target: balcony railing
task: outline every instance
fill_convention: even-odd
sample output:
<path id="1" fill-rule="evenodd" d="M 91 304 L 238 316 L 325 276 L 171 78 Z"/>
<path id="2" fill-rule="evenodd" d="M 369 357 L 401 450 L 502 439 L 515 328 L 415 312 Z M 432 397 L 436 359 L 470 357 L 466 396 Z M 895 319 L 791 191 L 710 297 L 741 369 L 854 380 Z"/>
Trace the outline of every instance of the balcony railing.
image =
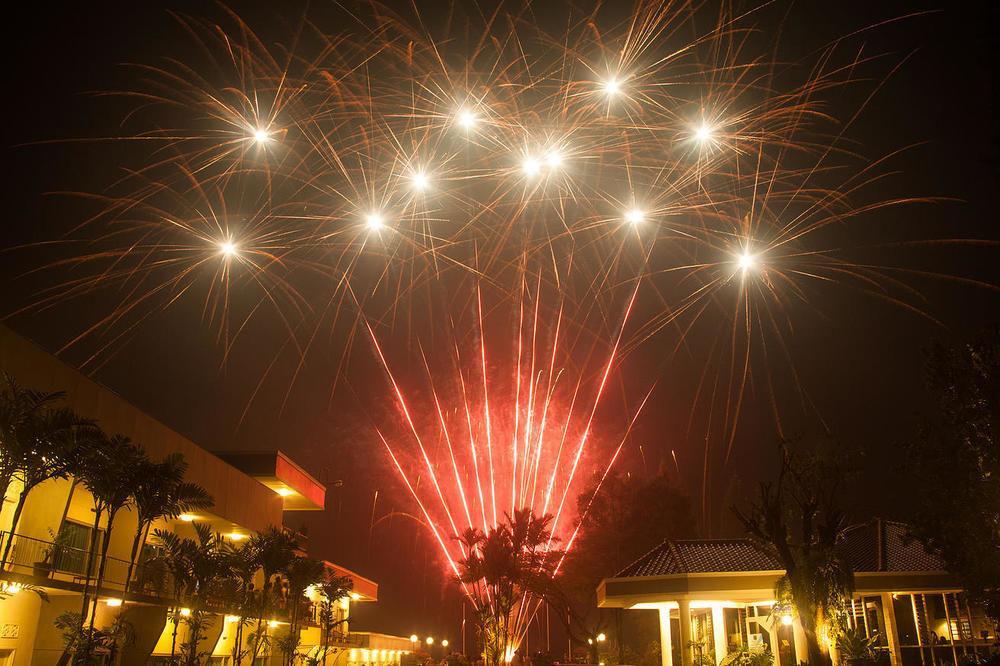
<path id="1" fill-rule="evenodd" d="M 6 571 L 59 583 L 73 583 L 80 584 L 85 583 L 89 556 L 88 550 L 17 534 L 13 534 L 13 542 L 6 565 Z M 172 589 L 168 574 L 160 568 L 139 563 L 134 568 L 129 593 L 160 597 L 168 595 Z M 106 560 L 103 588 L 107 590 L 122 590 L 128 573 L 129 561 L 109 556 Z M 91 582 L 96 578 L 99 561 L 95 556 L 91 571 Z M 0 544 L 5 544 L 10 536 L 9 532 L 0 532 Z"/>
<path id="2" fill-rule="evenodd" d="M 14 533 L 12 545 L 4 571 L 34 578 L 32 584 L 58 586 L 83 585 L 86 581 L 89 550 Z M 129 592 L 130 598 L 141 596 L 167 601 L 174 597 L 175 590 L 172 577 L 160 560 L 150 556 L 147 545 L 147 556 L 134 566 Z M 127 560 L 108 556 L 102 590 L 105 595 L 123 591 L 130 564 Z M 303 608 L 300 616 L 304 622 L 320 625 L 319 606 L 302 599 Z M 229 613 L 233 611 L 225 602 L 211 598 L 202 600 L 208 610 L 220 613 Z M 288 599 L 281 599 L 270 615 L 279 620 L 287 620 L 289 612 Z M 339 644 L 348 645 L 352 642 L 348 635 L 336 631 L 332 640 Z M 95 583 L 100 559 L 95 557 L 91 569 L 90 584 Z M 6 544 L 11 533 L 0 531 L 0 549 Z"/>

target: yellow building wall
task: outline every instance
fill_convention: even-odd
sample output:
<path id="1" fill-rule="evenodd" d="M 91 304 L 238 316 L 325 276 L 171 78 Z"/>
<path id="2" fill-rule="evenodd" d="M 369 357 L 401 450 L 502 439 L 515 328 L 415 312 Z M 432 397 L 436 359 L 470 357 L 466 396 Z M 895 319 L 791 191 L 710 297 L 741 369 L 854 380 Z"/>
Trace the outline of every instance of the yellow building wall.
<path id="1" fill-rule="evenodd" d="M 129 403 L 107 388 L 95 382 L 8 328 L 0 325 L 0 370 L 10 373 L 21 385 L 42 391 L 66 391 L 65 404 L 83 416 L 94 419 L 108 434 L 124 434 L 143 446 L 151 458 L 159 459 L 172 452 L 182 452 L 190 466 L 187 480 L 208 488 L 217 502 L 212 513 L 255 531 L 261 531 L 269 525 L 280 525 L 282 521 L 282 499 L 272 491 Z"/>

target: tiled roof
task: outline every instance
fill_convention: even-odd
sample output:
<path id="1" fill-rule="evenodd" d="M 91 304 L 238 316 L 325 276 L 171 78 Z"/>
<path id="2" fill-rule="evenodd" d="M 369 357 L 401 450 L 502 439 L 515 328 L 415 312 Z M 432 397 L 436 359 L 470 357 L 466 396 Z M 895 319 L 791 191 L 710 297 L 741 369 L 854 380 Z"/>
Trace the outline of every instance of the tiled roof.
<path id="1" fill-rule="evenodd" d="M 773 571 L 783 569 L 779 563 L 753 546 L 748 539 L 706 539 L 702 540 L 667 540 L 619 572 L 616 577 L 662 576 L 676 574 L 727 572 Z M 850 561 L 854 572 L 895 571 L 942 571 L 945 567 L 938 558 L 927 553 L 919 543 L 905 540 L 906 524 L 877 519 L 846 528 L 840 538 L 841 553 Z"/>
<path id="2" fill-rule="evenodd" d="M 690 573 L 757 571 L 775 570 L 782 569 L 778 563 L 758 550 L 745 539 L 731 539 L 729 540 L 686 540 L 666 541 L 620 572 L 617 577 L 650 576 Z"/>
<path id="3" fill-rule="evenodd" d="M 919 542 L 906 538 L 907 528 L 904 523 L 876 519 L 871 521 L 846 528 L 840 537 L 839 544 L 842 554 L 850 561 L 855 572 L 894 572 L 939 571 L 945 570 L 945 565 L 938 557 L 927 552 Z"/>

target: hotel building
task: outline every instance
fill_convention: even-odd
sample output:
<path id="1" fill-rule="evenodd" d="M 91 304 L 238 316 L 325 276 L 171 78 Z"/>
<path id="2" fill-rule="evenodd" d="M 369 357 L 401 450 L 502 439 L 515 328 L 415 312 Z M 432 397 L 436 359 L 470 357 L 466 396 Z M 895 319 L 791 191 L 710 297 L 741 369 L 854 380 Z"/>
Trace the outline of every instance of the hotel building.
<path id="1" fill-rule="evenodd" d="M 151 530 L 168 530 L 182 537 L 195 538 L 193 523 L 204 523 L 228 540 L 239 542 L 272 526 L 282 526 L 284 512 L 323 510 L 326 488 L 281 452 L 214 455 L 4 326 L 0 328 L 0 371 L 10 374 L 22 386 L 42 391 L 65 391 L 64 404 L 82 416 L 95 420 L 106 433 L 124 435 L 141 445 L 153 461 L 172 453 L 179 452 L 190 466 L 184 479 L 204 487 L 215 501 L 210 509 L 154 523 Z M 15 480 L 0 507 L 0 528 L 5 542 L 13 534 L 12 551 L 4 571 L 0 571 L 0 622 L 0 666 L 46 666 L 60 661 L 65 641 L 53 621 L 67 611 L 80 612 L 88 551 L 93 525 L 93 500 L 85 488 L 71 479 L 57 479 L 42 483 L 30 493 L 18 523 L 12 526 L 13 505 L 20 488 Z M 123 608 L 135 637 L 121 654 L 123 665 L 168 663 L 171 647 L 183 641 L 186 628 L 181 621 L 174 641 L 173 611 L 178 610 L 169 586 L 142 576 L 145 552 L 156 547 L 154 536 L 148 538 L 135 569 L 127 598 L 122 597 L 137 519 L 127 508 L 115 519 L 110 540 L 106 579 L 96 606 L 95 627 L 108 627 Z M 346 621 L 339 625 L 327 663 L 339 666 L 395 666 L 410 647 L 407 639 L 379 634 L 351 632 Z M 230 666 L 235 619 L 220 607 L 209 622 L 199 646 L 213 666 Z M 353 578 L 353 594 L 341 601 L 336 619 L 347 620 L 351 604 L 377 601 L 377 583 L 329 562 L 328 572 Z M 313 616 L 302 629 L 300 652 L 316 654 L 321 634 Z M 259 656 L 252 666 L 284 663 L 275 649 Z M 288 628 L 287 618 L 276 616 L 271 622 L 275 638 Z M 42 591 L 45 598 L 31 591 L 32 586 Z"/>

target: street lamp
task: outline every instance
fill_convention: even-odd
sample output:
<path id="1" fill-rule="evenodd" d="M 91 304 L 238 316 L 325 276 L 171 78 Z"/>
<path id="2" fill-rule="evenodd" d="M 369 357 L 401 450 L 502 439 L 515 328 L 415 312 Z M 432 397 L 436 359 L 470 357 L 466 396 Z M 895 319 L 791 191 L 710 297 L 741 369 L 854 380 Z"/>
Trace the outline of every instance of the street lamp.
<path id="1" fill-rule="evenodd" d="M 434 638 L 430 636 L 428 636 L 425 641 L 428 646 L 432 646 L 434 643 Z"/>
<path id="2" fill-rule="evenodd" d="M 598 642 L 603 642 L 606 640 L 606 636 L 603 632 L 598 634 L 596 638 Z"/>
<path id="3" fill-rule="evenodd" d="M 410 636 L 410 642 L 415 645 L 418 641 L 418 637 L 415 633 Z"/>
<path id="4" fill-rule="evenodd" d="M 446 648 L 449 646 L 449 642 L 447 639 L 443 639 L 441 642 L 441 646 L 445 648 Z"/>

